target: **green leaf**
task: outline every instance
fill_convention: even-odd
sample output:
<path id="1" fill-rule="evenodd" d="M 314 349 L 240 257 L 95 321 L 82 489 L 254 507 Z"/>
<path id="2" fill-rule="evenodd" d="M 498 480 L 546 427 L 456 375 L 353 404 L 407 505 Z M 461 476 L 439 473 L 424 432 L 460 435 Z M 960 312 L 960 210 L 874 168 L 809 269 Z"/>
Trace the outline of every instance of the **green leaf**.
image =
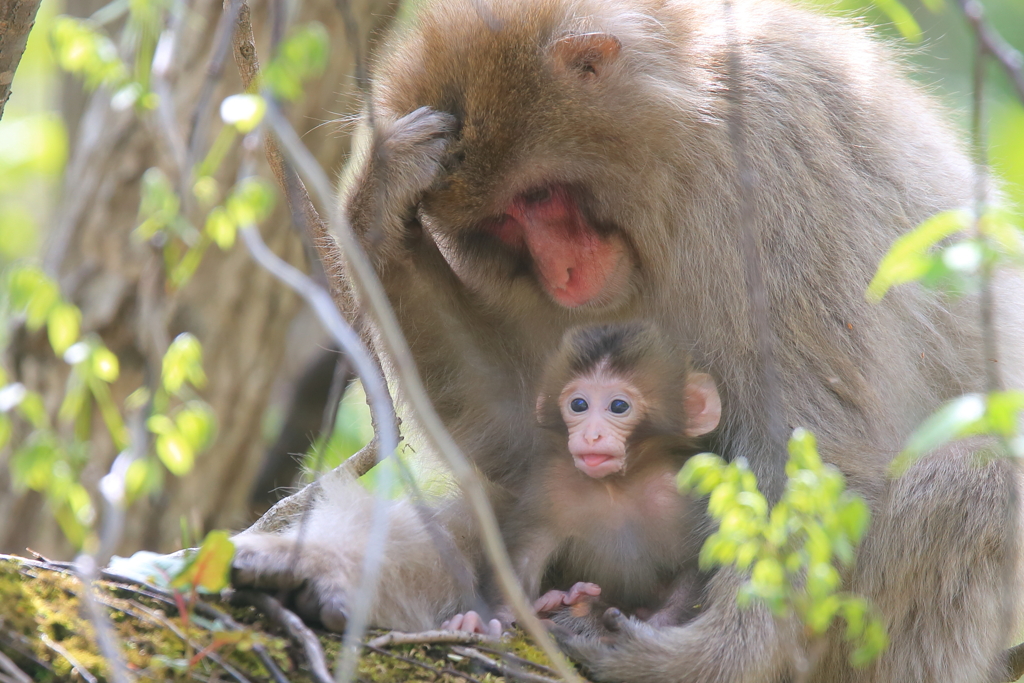
<path id="1" fill-rule="evenodd" d="M 48 432 L 40 432 L 33 436 L 14 453 L 11 460 L 11 472 L 14 480 L 17 485 L 41 492 L 48 490 L 54 475 L 57 463 L 63 459 L 63 454 L 53 434 Z"/>
<path id="2" fill-rule="evenodd" d="M 80 483 L 74 482 L 67 492 L 65 500 L 76 520 L 83 526 L 91 526 L 95 519 L 95 510 L 90 496 L 87 490 Z"/>
<path id="3" fill-rule="evenodd" d="M 896 285 L 918 280 L 931 269 L 932 259 L 927 252 L 942 240 L 956 233 L 967 229 L 971 223 L 970 214 L 962 209 L 940 213 L 928 219 L 911 231 L 897 239 L 882 260 L 875 275 L 867 289 L 867 300 L 873 302 L 879 302 L 889 289 Z"/>
<path id="4" fill-rule="evenodd" d="M 10 417 L 5 413 L 0 413 L 0 449 L 6 446 L 12 434 L 12 427 Z"/>
<path id="5" fill-rule="evenodd" d="M 791 462 L 796 469 L 802 469 L 816 471 L 820 469 L 822 465 L 818 452 L 815 436 L 809 431 L 802 428 L 795 428 L 788 443 L 788 450 Z"/>
<path id="6" fill-rule="evenodd" d="M 160 490 L 163 484 L 163 473 L 158 464 L 148 458 L 139 458 L 130 463 L 125 474 L 125 489 L 127 501 L 131 503 L 141 497 Z"/>
<path id="7" fill-rule="evenodd" d="M 87 88 L 92 89 L 102 84 L 116 86 L 128 79 L 128 69 L 118 56 L 117 48 L 111 40 L 101 33 L 90 22 L 61 15 L 54 20 L 52 35 L 57 61 L 64 70 L 84 77 Z"/>
<path id="8" fill-rule="evenodd" d="M 49 418 L 41 396 L 37 393 L 28 391 L 18 405 L 18 412 L 27 420 L 32 424 L 35 429 L 44 429 L 49 427 Z"/>
<path id="9" fill-rule="evenodd" d="M 226 202 L 225 206 L 228 217 L 233 224 L 241 228 L 255 225 L 268 216 L 273 208 L 275 199 L 273 186 L 263 179 L 256 177 L 249 177 L 239 182 Z"/>
<path id="10" fill-rule="evenodd" d="M 751 576 L 751 580 L 755 586 L 762 586 L 769 590 L 781 589 L 786 581 L 785 574 L 782 566 L 778 561 L 773 558 L 765 558 L 758 561 L 754 566 Z"/>
<path id="11" fill-rule="evenodd" d="M 91 357 L 91 370 L 93 375 L 108 384 L 116 381 L 119 375 L 119 362 L 116 355 L 104 346 L 97 346 L 93 351 Z"/>
<path id="12" fill-rule="evenodd" d="M 1021 414 L 1024 409 L 1024 391 L 1016 390 L 993 392 L 987 396 L 987 409 L 986 413 L 988 432 L 994 434 L 1009 438 L 1017 435 Z"/>
<path id="13" fill-rule="evenodd" d="M 26 325 L 30 331 L 36 331 L 45 323 L 52 309 L 60 300 L 59 290 L 56 284 L 37 267 L 28 266 L 14 269 L 11 273 L 9 281 L 9 289 L 12 307 L 17 310 L 23 310 L 26 315 Z"/>
<path id="14" fill-rule="evenodd" d="M 870 509 L 863 499 L 858 496 L 850 496 L 839 512 L 839 520 L 844 532 L 851 543 L 858 544 L 862 539 L 869 525 L 871 516 Z"/>
<path id="15" fill-rule="evenodd" d="M 29 175 L 56 176 L 63 170 L 67 158 L 68 142 L 64 125 L 56 111 L 19 117 L 11 117 L 0 120 L 0 181 L 6 182 Z M 18 221 L 17 215 L 9 213 L 6 220 Z"/>
<path id="16" fill-rule="evenodd" d="M 206 377 L 202 367 L 202 346 L 196 337 L 189 333 L 182 333 L 172 342 L 164 356 L 162 363 L 162 383 L 166 391 L 172 394 L 177 394 L 187 381 L 195 387 L 200 389 L 204 387 L 206 382 Z"/>
<path id="17" fill-rule="evenodd" d="M 210 211 L 207 217 L 205 229 L 210 238 L 223 250 L 228 250 L 233 246 L 236 237 L 237 227 L 223 207 L 216 207 Z"/>
<path id="18" fill-rule="evenodd" d="M 898 0 L 874 0 L 876 6 L 885 13 L 902 35 L 906 39 L 910 42 L 916 43 L 921 41 L 922 33 L 920 26 L 906 7 Z"/>
<path id="19" fill-rule="evenodd" d="M 176 426 L 173 420 L 167 416 L 162 414 L 154 414 L 147 419 L 146 425 L 148 430 L 153 433 L 158 435 L 172 433 L 176 430 Z"/>
<path id="20" fill-rule="evenodd" d="M 81 313 L 77 306 L 67 303 L 58 303 L 50 310 L 47 320 L 47 328 L 50 344 L 56 354 L 61 357 L 67 349 L 77 341 L 80 331 Z"/>
<path id="21" fill-rule="evenodd" d="M 313 22 L 296 30 L 280 45 L 278 53 L 264 71 L 264 82 L 277 97 L 293 101 L 298 99 L 304 94 L 303 81 L 321 74 L 326 64 L 329 48 L 329 37 L 323 25 L 317 22 Z"/>
<path id="22" fill-rule="evenodd" d="M 231 564 L 235 551 L 234 545 L 225 531 L 216 530 L 209 533 L 198 550 L 181 573 L 176 576 L 171 585 L 176 588 L 193 587 L 215 593 L 219 592 L 229 585 Z"/>
<path id="23" fill-rule="evenodd" d="M 216 201 L 220 191 L 219 185 L 216 179 L 209 175 L 203 175 L 197 179 L 193 186 L 193 193 L 199 204 L 205 207 L 212 206 Z"/>
<path id="24" fill-rule="evenodd" d="M 982 394 L 969 394 L 949 402 L 924 421 L 910 436 L 904 449 L 890 465 L 890 471 L 896 476 L 900 476 L 920 457 L 966 433 L 979 425 L 986 413 L 986 400 Z"/>
<path id="25" fill-rule="evenodd" d="M 200 452 L 210 444 L 214 433 L 214 414 L 208 405 L 200 401 L 191 401 L 174 417 L 177 430 L 188 443 L 194 451 Z"/>
<path id="26" fill-rule="evenodd" d="M 829 561 L 812 563 L 806 577 L 806 591 L 812 598 L 820 600 L 832 594 L 839 587 L 840 581 L 839 573 Z M 835 609 L 839 608 L 837 602 Z"/>
<path id="27" fill-rule="evenodd" d="M 828 595 L 813 602 L 808 609 L 804 617 L 804 621 L 813 633 L 818 634 L 824 633 L 829 627 L 841 606 L 841 601 L 836 595 Z"/>
<path id="28" fill-rule="evenodd" d="M 194 451 L 186 439 L 175 429 L 173 431 L 161 433 L 156 438 L 156 452 L 161 461 L 170 472 L 177 476 L 182 476 L 190 472 L 194 464 Z"/>
<path id="29" fill-rule="evenodd" d="M 139 238 L 146 240 L 150 239 L 160 232 L 173 226 L 179 217 L 180 201 L 170 180 L 160 168 L 151 167 L 144 173 L 142 178 L 141 199 L 139 211 L 140 224 L 136 229 L 135 233 Z"/>

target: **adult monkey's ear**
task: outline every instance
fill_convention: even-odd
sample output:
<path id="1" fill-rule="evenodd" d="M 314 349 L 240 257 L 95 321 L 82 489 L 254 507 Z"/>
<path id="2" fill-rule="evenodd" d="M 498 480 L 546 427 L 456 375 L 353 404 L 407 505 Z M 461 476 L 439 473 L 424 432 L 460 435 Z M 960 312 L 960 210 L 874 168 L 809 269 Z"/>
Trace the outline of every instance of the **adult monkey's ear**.
<path id="1" fill-rule="evenodd" d="M 601 32 L 574 33 L 563 36 L 556 40 L 550 49 L 558 70 L 577 73 L 582 78 L 594 78 L 601 75 L 605 67 L 616 59 L 621 51 L 621 42 L 613 35 Z"/>
<path id="2" fill-rule="evenodd" d="M 692 373 L 688 378 L 684 391 L 684 432 L 687 436 L 696 437 L 704 435 L 714 430 L 718 426 L 721 416 L 721 400 L 715 383 L 712 377 L 705 373 Z"/>

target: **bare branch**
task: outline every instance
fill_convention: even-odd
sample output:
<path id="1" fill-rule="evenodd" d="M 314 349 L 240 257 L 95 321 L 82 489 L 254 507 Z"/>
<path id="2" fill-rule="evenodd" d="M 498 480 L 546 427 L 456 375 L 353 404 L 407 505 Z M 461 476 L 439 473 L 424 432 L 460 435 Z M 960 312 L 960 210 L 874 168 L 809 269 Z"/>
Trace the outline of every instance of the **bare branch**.
<path id="1" fill-rule="evenodd" d="M 298 616 L 283 606 L 278 600 L 267 594 L 255 591 L 239 590 L 232 593 L 230 599 L 233 604 L 252 606 L 256 608 L 287 633 L 292 640 L 302 647 L 313 678 L 318 683 L 334 683 L 334 679 L 330 674 L 321 644 L 318 638 L 302 621 Z"/>
<path id="2" fill-rule="evenodd" d="M 1024 103 L 1024 55 L 1007 42 L 985 19 L 983 7 L 978 0 L 957 0 L 959 5 L 972 29 L 979 44 L 985 52 L 994 58 L 1007 74 L 1016 91 L 1018 98 Z"/>
<path id="3" fill-rule="evenodd" d="M 52 640 L 45 632 L 40 635 L 41 641 L 45 646 L 65 659 L 71 666 L 74 671 L 87 683 L 98 683 L 98 679 L 86 668 L 65 648 L 58 643 Z"/>
<path id="4" fill-rule="evenodd" d="M 304 228 L 305 235 L 314 248 L 327 276 L 332 298 L 347 320 L 357 320 L 356 308 L 352 295 L 345 286 L 340 270 L 342 261 L 338 246 L 313 204 L 303 183 L 283 159 L 277 143 L 271 134 L 264 137 L 265 153 L 272 172 L 285 192 L 293 217 L 301 216 L 302 220 L 295 222 L 298 227 Z M 251 12 L 245 1 L 240 3 L 233 43 L 234 58 L 246 92 L 256 92 L 260 86 L 260 65 L 251 24 Z M 324 201 L 334 201 L 332 196 Z"/>
<path id="5" fill-rule="evenodd" d="M 470 683 L 482 683 L 478 679 L 470 675 L 448 667 L 441 669 L 415 659 L 367 645 L 366 648 L 376 653 L 403 661 L 430 671 L 437 677 L 443 674 L 464 679 Z"/>
<path id="6" fill-rule="evenodd" d="M 9 658 L 0 650 L 0 670 L 10 679 L 18 683 L 32 683 L 32 679 Z"/>
<path id="7" fill-rule="evenodd" d="M 415 633 L 392 631 L 367 642 L 366 646 L 372 648 L 383 648 L 393 645 L 426 644 L 455 643 L 470 644 L 495 642 L 495 638 L 482 634 L 458 631 L 442 630 L 433 630 Z"/>
<path id="8" fill-rule="evenodd" d="M 75 571 L 83 587 L 79 597 L 85 612 L 94 629 L 99 650 L 107 661 L 109 668 L 109 679 L 115 683 L 127 683 L 129 679 L 128 671 L 119 650 L 106 615 L 101 609 L 93 592 L 93 583 L 97 578 L 98 570 L 94 557 L 87 555 L 77 557 L 75 564 Z"/>
<path id="9" fill-rule="evenodd" d="M 487 669 L 504 677 L 524 681 L 528 683 L 558 683 L 555 679 L 528 672 L 514 666 L 487 656 L 473 648 L 452 647 L 455 653 L 469 658 L 481 664 Z"/>
<path id="10" fill-rule="evenodd" d="M 206 75 L 191 117 L 191 127 L 185 159 L 185 172 L 190 174 L 195 165 L 204 136 L 204 125 L 207 120 L 207 112 L 215 89 L 218 83 L 227 52 L 232 43 L 233 26 L 240 9 L 239 0 L 225 0 L 224 11 L 221 15 L 214 36 L 214 49 L 206 69 Z"/>
<path id="11" fill-rule="evenodd" d="M 25 49 L 28 37 L 34 23 L 40 0 L 0 0 L 0 119 L 2 117 L 6 103 L 11 93 L 11 87 L 15 73 Z"/>
<path id="12" fill-rule="evenodd" d="M 268 102 L 266 118 L 288 158 L 312 186 L 323 202 L 331 208 L 330 221 L 353 280 L 377 322 L 380 338 L 393 364 L 398 379 L 432 449 L 444 458 L 463 491 L 479 524 L 486 554 L 493 566 L 499 583 L 520 624 L 551 660 L 561 676 L 570 681 L 578 681 L 579 677 L 567 663 L 532 609 L 513 570 L 481 477 L 448 432 L 430 401 L 409 348 L 381 284 L 366 255 L 333 197 L 330 181 L 315 159 L 304 146 L 294 130 L 272 102 Z"/>

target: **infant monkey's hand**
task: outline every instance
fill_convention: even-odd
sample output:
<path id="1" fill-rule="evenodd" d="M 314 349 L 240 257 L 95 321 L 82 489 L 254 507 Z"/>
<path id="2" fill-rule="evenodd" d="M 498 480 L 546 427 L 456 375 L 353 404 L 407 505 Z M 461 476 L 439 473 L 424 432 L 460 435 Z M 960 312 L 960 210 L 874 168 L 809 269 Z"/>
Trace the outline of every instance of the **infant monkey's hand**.
<path id="1" fill-rule="evenodd" d="M 469 612 L 457 614 L 450 619 L 443 622 L 441 626 L 442 630 L 460 631 L 472 633 L 477 633 L 497 639 L 501 637 L 502 631 L 502 623 L 497 619 L 492 619 L 486 622 L 479 614 L 474 611 L 467 611 Z"/>
<path id="2" fill-rule="evenodd" d="M 567 591 L 551 590 L 536 600 L 533 605 L 534 610 L 539 614 L 544 614 L 554 612 L 568 606 L 573 616 L 585 616 L 589 614 L 591 607 L 597 600 L 601 593 L 601 588 L 597 584 L 585 582 L 577 582 Z"/>

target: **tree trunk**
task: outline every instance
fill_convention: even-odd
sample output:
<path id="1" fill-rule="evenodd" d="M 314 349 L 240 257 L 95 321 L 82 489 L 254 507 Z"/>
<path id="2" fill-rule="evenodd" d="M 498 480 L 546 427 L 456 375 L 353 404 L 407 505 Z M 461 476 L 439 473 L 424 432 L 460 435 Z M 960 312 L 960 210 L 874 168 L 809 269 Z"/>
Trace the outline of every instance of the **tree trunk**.
<path id="1" fill-rule="evenodd" d="M 0 0 L 0 119 L 11 92 L 11 85 L 16 71 L 26 46 L 27 39 L 34 21 L 41 0 Z"/>
<path id="2" fill-rule="evenodd" d="M 66 174 L 63 206 L 52 231 L 44 265 L 59 278 L 64 295 L 83 308 L 83 332 L 97 332 L 121 360 L 122 372 L 112 391 L 119 402 L 159 368 L 161 355 L 177 333 L 190 330 L 202 341 L 208 384 L 202 394 L 216 412 L 219 428 L 217 439 L 185 478 L 167 477 L 163 492 L 154 500 L 138 502 L 130 512 L 120 554 L 143 548 L 167 551 L 180 543 L 181 518 L 202 529 L 235 527 L 247 521 L 247 500 L 265 448 L 261 435 L 261 419 L 284 352 L 287 328 L 301 306 L 298 298 L 254 263 L 241 243 L 226 253 L 211 246 L 192 279 L 178 292 L 168 287 L 160 250 L 135 238 L 142 173 L 159 165 L 173 181 L 177 178 L 170 145 L 156 112 L 140 115 L 110 109 L 110 93 L 98 92 L 89 101 Z M 336 173 L 348 149 L 348 136 L 336 125 L 318 126 L 333 113 L 349 114 L 358 106 L 353 46 L 347 43 L 341 14 L 330 0 L 308 0 L 292 23 L 322 22 L 332 37 L 330 62 L 321 79 L 308 83 L 306 97 L 289 111 L 292 121 L 326 170 Z M 190 20 L 182 22 L 170 83 L 178 140 L 187 140 L 213 46 L 222 0 L 196 0 L 189 6 Z M 70 551 L 39 495 L 13 491 L 4 461 L 0 459 L 0 550 L 23 552 L 27 545 L 46 555 L 65 556 Z M 44 336 L 21 333 L 14 338 L 10 366 L 17 379 L 42 393 L 53 416 L 64 393 L 67 367 L 49 351 Z M 280 256 L 298 265 L 305 261 L 304 249 L 279 192 L 278 207 L 262 227 L 264 239 Z M 397 0 L 362 0 L 351 3 L 362 51 L 393 20 Z M 217 130 L 219 100 L 242 89 L 229 53 L 202 121 L 207 122 L 205 151 Z M 117 453 L 102 428 L 96 428 L 83 482 L 92 492 Z M 259 1 L 251 6 L 261 58 L 269 60 L 269 6 Z M 216 175 L 223 188 L 233 185 L 240 159 L 236 148 Z M 186 217 L 201 228 L 204 217 L 195 210 Z M 271 178 L 264 162 L 261 175 Z"/>

